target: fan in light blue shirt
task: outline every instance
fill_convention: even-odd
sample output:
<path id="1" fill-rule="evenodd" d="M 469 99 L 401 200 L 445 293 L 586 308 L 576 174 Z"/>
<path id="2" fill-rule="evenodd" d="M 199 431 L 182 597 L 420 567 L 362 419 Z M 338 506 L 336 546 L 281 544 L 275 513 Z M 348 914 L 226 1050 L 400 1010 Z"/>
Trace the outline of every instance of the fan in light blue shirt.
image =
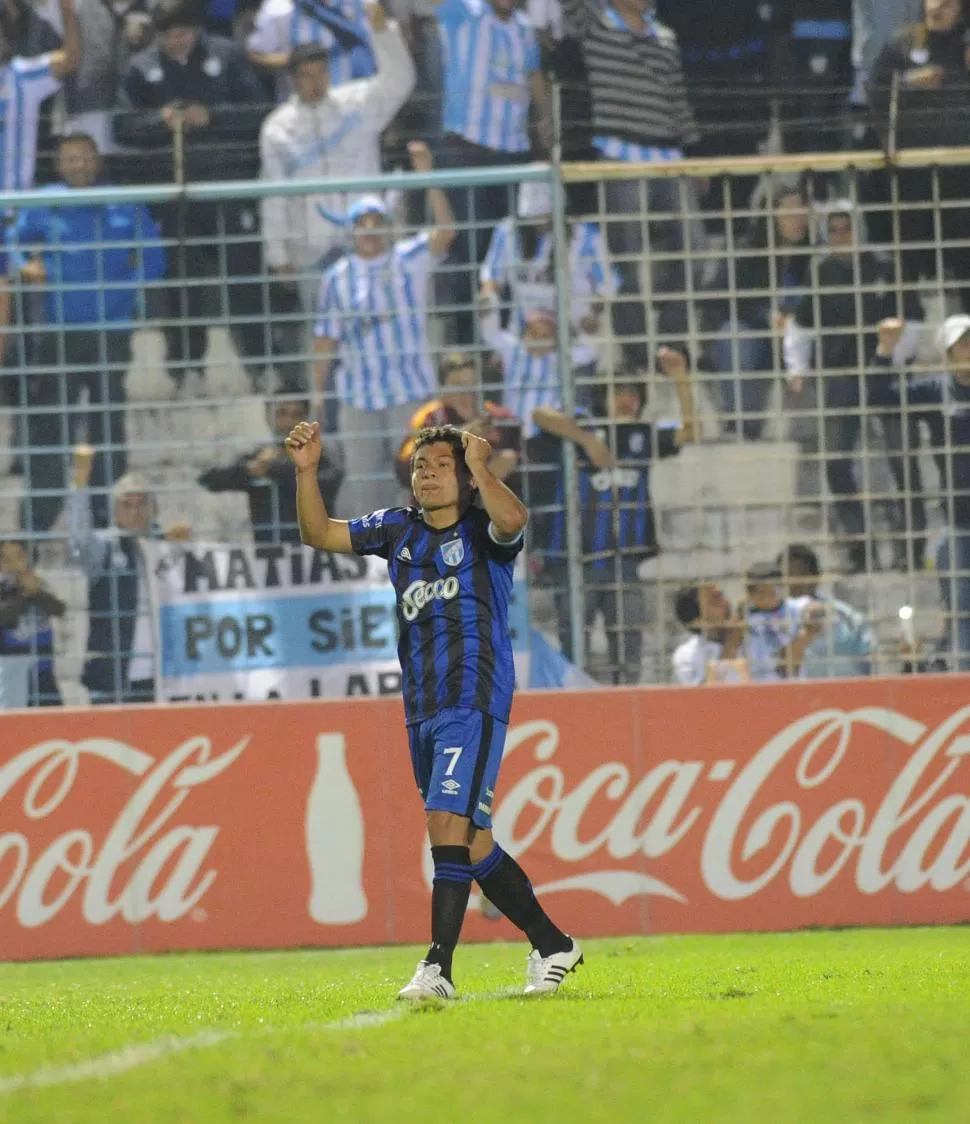
<path id="1" fill-rule="evenodd" d="M 844 602 L 819 594 L 818 588 L 821 571 L 817 554 L 804 544 L 793 544 L 779 556 L 778 565 L 787 581 L 791 601 L 804 619 L 806 611 L 814 611 L 822 623 L 821 631 L 805 651 L 799 677 L 811 679 L 868 676 L 871 672 L 874 643 L 868 624 L 860 613 Z"/>
<path id="2" fill-rule="evenodd" d="M 464 137 L 467 141 L 485 148 L 508 153 L 522 153 L 529 150 L 528 119 L 534 91 L 533 76 L 540 74 L 540 55 L 537 37 L 527 18 L 503 0 L 442 0 L 437 12 L 444 55 L 444 131 Z"/>

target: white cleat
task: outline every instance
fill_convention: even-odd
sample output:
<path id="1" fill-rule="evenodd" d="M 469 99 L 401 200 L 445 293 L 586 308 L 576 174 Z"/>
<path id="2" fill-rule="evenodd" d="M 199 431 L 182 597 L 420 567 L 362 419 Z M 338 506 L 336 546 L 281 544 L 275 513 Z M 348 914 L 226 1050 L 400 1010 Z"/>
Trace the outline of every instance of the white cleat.
<path id="1" fill-rule="evenodd" d="M 452 999 L 456 997 L 456 990 L 453 984 L 443 976 L 439 965 L 422 960 L 410 982 L 398 993 L 398 1000 L 416 1001 Z"/>
<path id="2" fill-rule="evenodd" d="M 579 943 L 572 939 L 571 948 L 567 951 L 553 954 L 547 957 L 541 958 L 537 949 L 532 949 L 527 962 L 527 981 L 523 994 L 530 995 L 556 992 L 566 976 L 585 962 Z"/>

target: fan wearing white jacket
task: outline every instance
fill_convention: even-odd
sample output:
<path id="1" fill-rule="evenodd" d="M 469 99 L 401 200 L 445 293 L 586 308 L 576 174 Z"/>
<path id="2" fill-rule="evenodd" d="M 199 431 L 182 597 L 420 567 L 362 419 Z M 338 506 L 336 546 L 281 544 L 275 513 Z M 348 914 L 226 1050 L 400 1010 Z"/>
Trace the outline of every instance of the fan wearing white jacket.
<path id="1" fill-rule="evenodd" d="M 326 49 L 313 43 L 294 48 L 288 65 L 296 92 L 267 118 L 262 127 L 260 141 L 262 178 L 267 181 L 300 180 L 313 181 L 375 176 L 381 173 L 380 135 L 408 99 L 415 84 L 415 70 L 401 31 L 394 21 L 389 21 L 379 3 L 368 9 L 378 70 L 376 76 L 330 89 Z M 274 274 L 304 277 L 305 308 L 313 309 L 324 257 L 346 244 L 348 231 L 326 216 L 346 213 L 353 199 L 330 191 L 312 194 L 268 197 L 263 201 L 262 216 L 267 263 Z"/>

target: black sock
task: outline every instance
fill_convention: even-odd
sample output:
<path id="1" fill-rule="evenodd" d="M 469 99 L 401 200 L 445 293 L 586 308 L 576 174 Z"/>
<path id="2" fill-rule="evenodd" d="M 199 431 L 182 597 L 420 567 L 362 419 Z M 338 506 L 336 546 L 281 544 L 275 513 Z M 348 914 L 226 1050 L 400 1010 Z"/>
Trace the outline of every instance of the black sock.
<path id="1" fill-rule="evenodd" d="M 543 957 L 571 949 L 572 941 L 548 917 L 537 900 L 530 881 L 518 863 L 496 844 L 488 857 L 472 868 L 472 876 L 479 884 L 486 897 L 517 927 L 525 933 L 533 946 Z"/>
<path id="2" fill-rule="evenodd" d="M 424 960 L 439 965 L 443 975 L 450 981 L 452 973 L 452 961 L 454 950 L 457 945 L 469 898 L 472 878 L 472 871 L 469 848 L 465 846 L 433 846 L 431 850 L 434 863 L 434 879 L 432 893 L 432 943 Z"/>

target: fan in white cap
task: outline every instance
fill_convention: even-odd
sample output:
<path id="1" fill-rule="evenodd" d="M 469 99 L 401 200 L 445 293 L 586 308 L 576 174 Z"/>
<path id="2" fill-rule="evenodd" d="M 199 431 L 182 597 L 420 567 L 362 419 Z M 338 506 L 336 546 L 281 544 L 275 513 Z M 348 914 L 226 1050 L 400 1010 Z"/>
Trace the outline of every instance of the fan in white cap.
<path id="1" fill-rule="evenodd" d="M 940 350 L 946 353 L 960 340 L 970 332 L 970 315 L 964 314 L 959 314 L 948 317 L 941 326 L 937 335 L 937 340 Z"/>

